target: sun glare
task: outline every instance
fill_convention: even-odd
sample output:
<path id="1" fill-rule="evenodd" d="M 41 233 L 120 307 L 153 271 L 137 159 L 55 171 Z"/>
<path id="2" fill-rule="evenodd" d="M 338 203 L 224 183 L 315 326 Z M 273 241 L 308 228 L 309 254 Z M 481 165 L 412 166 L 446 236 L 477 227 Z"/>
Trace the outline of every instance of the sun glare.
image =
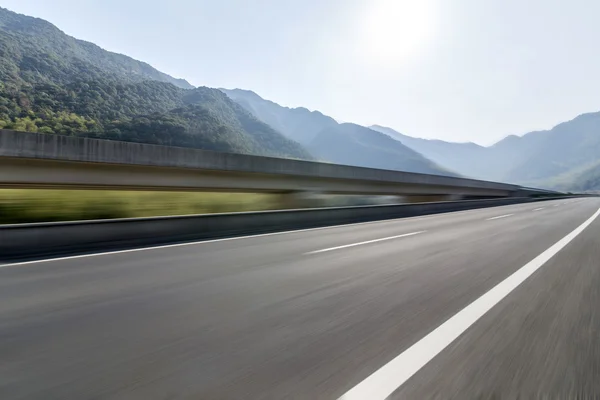
<path id="1" fill-rule="evenodd" d="M 430 0 L 370 0 L 364 18 L 364 31 L 361 36 L 362 44 L 362 51 L 375 63 L 397 65 L 405 61 L 421 50 L 427 43 L 434 32 L 436 21 L 436 11 L 434 2 Z"/>

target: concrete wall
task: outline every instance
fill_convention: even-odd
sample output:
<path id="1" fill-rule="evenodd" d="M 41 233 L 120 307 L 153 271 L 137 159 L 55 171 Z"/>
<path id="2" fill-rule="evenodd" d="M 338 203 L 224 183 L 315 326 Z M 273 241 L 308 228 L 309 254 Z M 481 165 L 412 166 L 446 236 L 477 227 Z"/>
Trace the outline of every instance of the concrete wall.
<path id="1" fill-rule="evenodd" d="M 528 198 L 508 198 L 504 199 L 394 205 L 351 207 L 222 214 L 191 216 L 126 219 L 74 222 L 0 225 L 0 260 L 22 259 L 96 251 L 102 251 L 185 241 L 227 237 L 316 227 L 405 217 L 505 205 L 535 201 Z"/>
<path id="2" fill-rule="evenodd" d="M 460 178 L 356 167 L 304 161 L 214 152 L 193 149 L 71 137 L 0 130 L 0 186 L 9 187 L 81 186 L 98 187 L 186 190 L 200 190 L 205 189 L 251 191 L 307 191 L 337 193 L 392 194 L 463 194 L 503 197 L 510 195 L 519 188 L 514 185 Z"/>

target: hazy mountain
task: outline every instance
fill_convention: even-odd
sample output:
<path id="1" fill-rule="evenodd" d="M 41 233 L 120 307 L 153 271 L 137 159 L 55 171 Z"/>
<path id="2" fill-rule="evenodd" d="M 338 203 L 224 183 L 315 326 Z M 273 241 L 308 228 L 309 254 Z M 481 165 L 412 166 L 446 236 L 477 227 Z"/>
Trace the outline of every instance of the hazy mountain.
<path id="1" fill-rule="evenodd" d="M 437 164 L 434 168 L 445 169 L 473 178 L 563 189 L 590 188 L 594 185 L 596 173 L 595 164 L 600 162 L 600 113 L 583 114 L 572 120 L 558 125 L 550 130 L 530 132 L 522 136 L 511 135 L 491 146 L 486 147 L 471 143 L 458 143 L 417 138 L 406 135 L 387 127 L 373 125 L 366 131 L 353 124 L 338 124 L 332 119 L 318 112 L 310 112 L 305 109 L 290 109 L 264 99 L 252 92 L 240 90 L 224 91 L 253 114 L 285 134 L 306 145 L 315 156 L 335 162 L 384 168 L 415 170 L 408 161 L 399 167 L 397 157 L 411 158 L 406 151 L 395 151 L 397 145 L 389 141 L 381 147 L 382 140 L 373 131 L 382 133 Z M 419 172 L 428 169 L 421 166 Z"/>
<path id="2" fill-rule="evenodd" d="M 600 161 L 596 162 L 586 166 L 574 169 L 549 179 L 536 182 L 540 187 L 548 187 L 563 191 L 581 192 L 582 191 L 600 191 Z"/>
<path id="3" fill-rule="evenodd" d="M 285 137 L 254 116 L 217 89 L 203 87 L 194 89 L 185 81 L 173 78 L 144 63 L 119 54 L 108 52 L 93 44 L 75 39 L 65 34 L 47 21 L 18 14 L 0 8 L 0 128 L 47 133 L 52 133 L 200 148 L 211 150 L 310 159 L 310 154 L 299 144 Z"/>
<path id="4" fill-rule="evenodd" d="M 465 176 L 481 179 L 488 179 L 493 180 L 499 178 L 495 174 L 491 174 L 486 171 L 474 170 L 472 165 L 484 163 L 486 150 L 485 148 L 473 143 L 458 143 L 417 138 L 405 135 L 390 128 L 378 125 L 373 125 L 369 128 L 385 134 L 399 141 L 408 147 L 416 151 L 441 166 Z"/>
<path id="5" fill-rule="evenodd" d="M 453 170 L 463 175 L 481 179 L 511 182 L 527 185 L 572 190 L 592 190 L 598 174 L 597 163 L 600 163 L 600 113 L 590 113 L 581 115 L 570 121 L 562 123 L 547 131 L 534 131 L 521 136 L 510 135 L 490 147 L 479 146 L 472 143 L 452 143 L 435 140 L 416 139 L 399 133 L 389 128 L 378 126 L 372 127 L 393 137 L 442 166 Z"/>
<path id="6" fill-rule="evenodd" d="M 238 89 L 231 90 L 221 89 L 226 94 L 255 116 L 289 137 L 305 145 L 314 156 L 325 161 L 349 165 L 435 174 L 456 175 L 437 165 L 398 141 L 376 131 L 357 125 L 349 123 L 338 123 L 332 118 L 317 111 L 312 112 L 304 108 L 290 108 L 281 106 L 273 102 L 262 98 L 254 92 Z"/>
<path id="7" fill-rule="evenodd" d="M 497 143 L 494 147 L 504 145 L 505 149 L 513 152 L 517 155 L 513 159 L 512 167 L 508 170 L 506 175 L 507 179 L 517 180 L 521 182 L 537 182 L 586 167 L 600 161 L 600 112 L 581 115 L 570 121 L 562 123 L 547 131 L 531 132 L 520 138 L 512 139 L 510 143 L 506 144 L 507 139 Z"/>
<path id="8" fill-rule="evenodd" d="M 567 184 L 562 187 L 564 191 L 565 190 L 577 192 L 582 191 L 600 191 L 600 163 L 588 168 L 581 172 L 575 175 L 571 181 Z"/>
<path id="9" fill-rule="evenodd" d="M 305 144 L 315 156 L 334 162 L 392 169 L 402 169 L 421 172 L 436 170 L 447 170 L 472 178 L 554 188 L 569 188 L 569 182 L 578 187 L 589 187 L 594 181 L 594 170 L 586 170 L 600 160 L 600 113 L 583 114 L 573 120 L 558 125 L 551 130 L 530 132 L 522 136 L 511 135 L 491 146 L 486 147 L 471 143 L 458 143 L 417 138 L 406 135 L 387 127 L 374 125 L 368 129 L 352 124 L 339 124 L 333 119 L 318 112 L 310 112 L 305 109 L 290 109 L 264 99 L 253 92 L 236 89 L 224 91 L 246 109 L 287 136 Z M 385 140 L 376 135 L 374 130 L 395 141 Z M 415 161 L 420 156 L 430 167 Z M 398 141 L 404 146 L 398 148 Z M 410 154 L 405 147 L 413 150 Z"/>
<path id="10" fill-rule="evenodd" d="M 415 151 L 405 146 L 398 141 L 384 134 L 359 125 L 348 123 L 343 123 L 326 128 L 315 137 L 308 147 L 309 151 L 317 157 L 336 163 L 342 164 L 403 171 L 447 175 L 456 175 L 445 170 Z"/>
<path id="11" fill-rule="evenodd" d="M 505 138 L 492 146 L 486 147 L 471 143 L 461 143 L 415 138 L 400 133 L 390 128 L 376 125 L 370 127 L 400 141 L 404 144 L 442 166 L 469 177 L 495 181 L 525 181 L 524 177 L 511 176 L 510 171 L 522 163 L 535 151 L 537 145 L 538 131 L 522 137 L 512 135 Z"/>
<path id="12" fill-rule="evenodd" d="M 226 89 L 220 89 L 231 98 L 259 119 L 285 135 L 289 138 L 298 142 L 304 145 L 310 144 L 317 134 L 324 129 L 337 125 L 337 122 L 332 118 L 324 115 L 317 111 L 310 111 L 305 108 L 291 108 L 285 107 L 273 102 L 262 98 L 252 91 L 237 89 L 230 90 Z"/>

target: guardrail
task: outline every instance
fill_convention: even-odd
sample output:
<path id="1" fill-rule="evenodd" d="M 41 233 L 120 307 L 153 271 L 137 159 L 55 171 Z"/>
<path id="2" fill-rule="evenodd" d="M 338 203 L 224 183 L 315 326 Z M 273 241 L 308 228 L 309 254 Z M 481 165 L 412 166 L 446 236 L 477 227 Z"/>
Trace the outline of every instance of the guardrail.
<path id="1" fill-rule="evenodd" d="M 152 245 L 274 232 L 406 217 L 498 206 L 546 200 L 550 199 L 512 198 L 501 199 L 409 204 L 309 209 L 276 211 L 165 217 L 46 223 L 0 225 L 0 260 L 26 259 L 98 251 L 105 251 Z"/>

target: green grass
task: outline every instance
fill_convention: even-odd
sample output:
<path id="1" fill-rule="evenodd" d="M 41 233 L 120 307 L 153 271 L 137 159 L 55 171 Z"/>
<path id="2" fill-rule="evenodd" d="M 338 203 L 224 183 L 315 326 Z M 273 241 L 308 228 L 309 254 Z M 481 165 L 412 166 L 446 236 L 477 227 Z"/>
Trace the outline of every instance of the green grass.
<path id="1" fill-rule="evenodd" d="M 82 220 L 195 214 L 229 212 L 267 210 L 276 208 L 275 196 L 266 194 L 212 193 L 177 192 L 137 192 L 86 190 L 59 190 L 5 189 L 0 191 L 0 224 Z"/>

